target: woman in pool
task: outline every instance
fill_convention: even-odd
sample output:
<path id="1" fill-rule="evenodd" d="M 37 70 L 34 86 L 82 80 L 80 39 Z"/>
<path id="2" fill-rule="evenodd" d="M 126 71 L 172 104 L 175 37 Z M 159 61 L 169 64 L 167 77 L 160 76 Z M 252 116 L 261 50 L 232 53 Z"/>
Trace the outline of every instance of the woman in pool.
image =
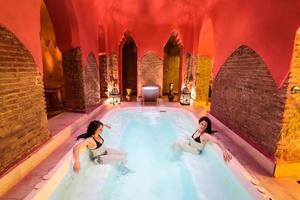
<path id="1" fill-rule="evenodd" d="M 201 117 L 199 120 L 199 128 L 193 133 L 191 137 L 185 139 L 181 139 L 177 141 L 174 145 L 174 149 L 178 149 L 192 153 L 197 154 L 201 154 L 204 147 L 207 142 L 210 142 L 218 144 L 223 152 L 223 157 L 226 162 L 230 160 L 231 160 L 232 157 L 225 148 L 221 141 L 218 140 L 218 139 L 211 135 L 213 132 L 211 126 L 211 122 L 209 118 L 207 117 Z"/>
<path id="2" fill-rule="evenodd" d="M 76 173 L 80 170 L 79 151 L 82 147 L 86 147 L 91 150 L 92 154 L 92 158 L 96 163 L 100 164 L 113 163 L 117 162 L 121 163 L 123 167 L 127 161 L 127 153 L 114 149 L 106 148 L 104 145 L 104 140 L 101 136 L 104 127 L 111 128 L 109 125 L 104 124 L 97 120 L 93 120 L 95 121 L 91 121 L 85 134 L 82 134 L 77 137 L 77 140 L 83 138 L 84 140 L 77 144 L 73 147 L 73 151 L 74 163 L 73 168 Z"/>

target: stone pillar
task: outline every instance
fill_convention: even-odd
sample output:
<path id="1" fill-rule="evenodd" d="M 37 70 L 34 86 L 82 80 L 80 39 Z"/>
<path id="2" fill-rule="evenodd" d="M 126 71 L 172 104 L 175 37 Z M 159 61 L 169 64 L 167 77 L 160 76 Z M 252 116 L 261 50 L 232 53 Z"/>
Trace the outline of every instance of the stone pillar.
<path id="1" fill-rule="evenodd" d="M 90 53 L 87 59 L 86 65 L 84 68 L 82 65 L 82 57 L 80 48 L 75 48 L 63 53 L 63 62 L 64 76 L 66 95 L 66 109 L 71 111 L 80 112 L 88 112 L 100 103 L 100 90 L 99 69 L 97 65 L 96 60 L 94 55 Z"/>
<path id="2" fill-rule="evenodd" d="M 30 53 L 18 40 L 15 35 L 4 28 L 0 26 L 0 139 L 0 174 L 2 174 L 18 161 L 22 159 L 50 138 L 50 134 L 47 127 L 46 105 L 43 90 L 43 83 L 41 75 L 38 71 L 38 67 L 35 63 Z"/>
<path id="3" fill-rule="evenodd" d="M 84 91 L 86 112 L 88 112 L 96 106 L 100 104 L 100 89 L 99 70 L 95 56 L 91 53 L 90 53 L 87 58 L 86 67 L 83 68 Z"/>
<path id="4" fill-rule="evenodd" d="M 107 56 L 105 55 L 100 55 L 99 58 L 99 68 L 100 84 L 100 96 L 106 98 L 108 97 L 107 91 L 108 87 L 108 75 L 107 60 Z"/>
<path id="5" fill-rule="evenodd" d="M 80 48 L 74 48 L 64 53 L 63 54 L 63 64 L 65 92 L 66 96 L 65 103 L 65 108 L 68 110 L 78 112 L 85 112 L 85 103 L 84 92 L 83 71 L 82 63 L 81 61 L 82 57 Z"/>
<path id="6" fill-rule="evenodd" d="M 114 84 L 117 84 L 117 88 L 119 88 L 119 82 L 118 65 L 118 61 L 117 54 L 115 53 L 113 53 L 107 57 L 107 64 L 108 86 L 108 94 L 111 91 L 114 86 Z"/>

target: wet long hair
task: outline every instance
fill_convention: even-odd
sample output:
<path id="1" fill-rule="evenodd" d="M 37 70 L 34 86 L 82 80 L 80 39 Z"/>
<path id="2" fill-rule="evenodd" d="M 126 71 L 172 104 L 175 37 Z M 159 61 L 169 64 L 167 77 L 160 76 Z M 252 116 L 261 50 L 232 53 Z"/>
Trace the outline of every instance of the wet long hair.
<path id="1" fill-rule="evenodd" d="M 97 120 L 94 120 L 90 122 L 87 129 L 87 132 L 78 136 L 76 139 L 77 140 L 81 139 L 82 138 L 86 139 L 87 138 L 92 136 L 98 128 L 103 126 L 103 123 Z"/>
<path id="2" fill-rule="evenodd" d="M 198 122 L 199 124 L 203 121 L 205 121 L 207 124 L 207 128 L 203 131 L 209 134 L 211 134 L 217 131 L 212 130 L 211 120 L 207 117 L 205 116 L 203 117 L 201 117 Z"/>

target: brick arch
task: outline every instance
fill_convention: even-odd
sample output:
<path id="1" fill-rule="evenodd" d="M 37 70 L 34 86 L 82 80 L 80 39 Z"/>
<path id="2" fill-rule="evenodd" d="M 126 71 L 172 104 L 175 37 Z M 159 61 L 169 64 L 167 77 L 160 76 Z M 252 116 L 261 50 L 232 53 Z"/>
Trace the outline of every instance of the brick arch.
<path id="1" fill-rule="evenodd" d="M 0 124 L 0 138 L 1 136 L 0 147 L 1 154 L 0 159 L 0 174 L 2 174 L 17 162 L 25 157 L 34 150 L 45 142 L 50 138 L 50 134 L 47 128 L 47 120 L 45 108 L 45 103 L 43 91 L 43 82 L 37 66 L 31 54 L 17 38 L 14 34 L 0 25 L 0 89 L 1 87 L 0 98 L 1 115 Z"/>
<path id="2" fill-rule="evenodd" d="M 100 103 L 100 86 L 99 73 L 99 69 L 97 63 L 96 58 L 93 53 L 89 53 L 87 57 L 86 67 L 84 69 L 84 74 L 83 72 L 84 78 L 83 77 L 84 82 L 85 104 L 87 110 L 89 110 L 89 108 L 94 106 Z"/>
<path id="3" fill-rule="evenodd" d="M 285 94 L 287 87 L 287 82 L 278 90 L 276 85 L 266 65 L 260 56 L 253 50 L 247 46 L 243 45 L 233 52 L 223 65 L 214 81 L 212 96 L 211 113 L 220 120 L 222 121 L 264 154 L 273 159 L 275 154 L 277 144 L 280 134 L 281 122 L 284 110 Z"/>
<path id="4" fill-rule="evenodd" d="M 138 84 L 138 91 L 139 97 L 141 94 L 141 88 L 143 85 L 150 84 L 155 84 L 159 86 L 161 95 L 162 95 L 163 74 L 163 63 L 162 59 L 157 56 L 154 52 L 149 52 L 147 53 L 141 57 L 141 59 L 139 63 L 138 75 L 139 79 Z"/>

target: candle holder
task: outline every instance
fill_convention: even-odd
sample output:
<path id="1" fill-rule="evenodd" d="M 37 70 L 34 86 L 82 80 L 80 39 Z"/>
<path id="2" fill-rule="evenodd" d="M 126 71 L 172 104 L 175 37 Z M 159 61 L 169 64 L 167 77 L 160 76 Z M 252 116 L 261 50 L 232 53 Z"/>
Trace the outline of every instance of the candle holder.
<path id="1" fill-rule="evenodd" d="M 111 90 L 109 98 L 110 100 L 110 104 L 116 105 L 114 104 L 120 104 L 121 100 L 120 102 L 120 95 L 117 88 L 115 87 Z"/>
<path id="2" fill-rule="evenodd" d="M 184 86 L 181 92 L 180 103 L 182 105 L 190 105 L 191 101 L 191 94 L 189 90 L 186 86 Z"/>

